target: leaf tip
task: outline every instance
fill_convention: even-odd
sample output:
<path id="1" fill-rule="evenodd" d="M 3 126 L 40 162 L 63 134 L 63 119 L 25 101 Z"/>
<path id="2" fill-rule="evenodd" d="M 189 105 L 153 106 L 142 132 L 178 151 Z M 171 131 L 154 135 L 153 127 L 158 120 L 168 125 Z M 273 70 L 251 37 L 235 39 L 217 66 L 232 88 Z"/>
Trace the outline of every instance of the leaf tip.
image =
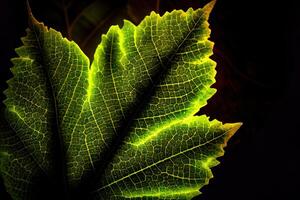
<path id="1" fill-rule="evenodd" d="M 38 22 L 33 15 L 30 5 L 29 0 L 27 0 L 26 3 L 27 11 L 28 15 L 28 19 L 29 27 L 31 27 L 34 25 L 32 24 L 38 23 Z"/>
<path id="2" fill-rule="evenodd" d="M 209 16 L 215 5 L 217 0 L 213 0 L 211 1 L 204 6 L 203 9 L 207 16 Z"/>
<path id="3" fill-rule="evenodd" d="M 30 5 L 29 0 L 27 0 L 26 3 L 27 13 L 29 17 L 29 18 L 33 17 L 32 11 Z"/>
<path id="4" fill-rule="evenodd" d="M 236 122 L 238 123 L 234 123 L 224 124 L 224 128 L 227 129 L 226 134 L 227 135 L 225 140 L 225 144 L 224 146 L 225 148 L 228 141 L 237 131 L 243 124 L 242 122 Z"/>

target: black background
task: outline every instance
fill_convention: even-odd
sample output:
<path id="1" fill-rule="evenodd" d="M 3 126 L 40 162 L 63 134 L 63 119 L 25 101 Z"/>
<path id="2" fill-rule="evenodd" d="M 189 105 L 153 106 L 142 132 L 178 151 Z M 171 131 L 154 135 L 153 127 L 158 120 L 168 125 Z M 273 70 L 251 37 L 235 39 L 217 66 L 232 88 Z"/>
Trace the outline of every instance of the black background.
<path id="1" fill-rule="evenodd" d="M 300 68 L 299 64 L 300 46 L 300 8 L 295 1 L 229 0 L 219 0 L 210 18 L 212 33 L 211 39 L 215 42 L 215 46 L 213 59 L 218 62 L 217 71 L 217 83 L 213 86 L 219 89 L 217 93 L 200 112 L 225 122 L 232 122 L 241 121 L 245 123 L 229 143 L 225 156 L 219 159 L 222 163 L 213 169 L 215 178 L 210 181 L 210 185 L 202 188 L 203 195 L 194 199 L 210 200 L 223 199 L 240 200 L 299 199 L 300 166 L 299 161 L 300 146 L 298 138 L 299 130 L 299 104 L 300 100 L 299 91 Z M 25 35 L 27 24 L 25 1 L 17 0 L 1 0 L 0 25 L 0 101 L 4 99 L 2 92 L 7 86 L 5 81 L 11 77 L 9 69 L 12 65 L 9 59 L 15 56 L 14 48 L 21 45 L 20 37 Z M 63 18 L 63 14 L 56 10 L 51 1 L 36 1 L 31 1 L 31 6 L 35 17 L 47 25 L 65 33 L 64 21 L 59 19 Z M 196 0 L 161 0 L 159 11 L 162 12 L 176 8 L 201 7 L 208 1 Z M 141 19 L 141 15 L 148 13 L 155 8 L 156 4 L 145 0 L 135 1 L 115 1 L 115 6 L 121 8 L 131 5 L 136 9 L 137 22 Z M 97 34 L 104 33 L 115 20 L 108 20 Z M 8 198 L 1 184 L 0 200 Z M 83 48 L 90 56 L 93 49 Z M 78 11 L 74 7 L 73 14 Z M 120 8 L 117 12 L 122 12 Z"/>

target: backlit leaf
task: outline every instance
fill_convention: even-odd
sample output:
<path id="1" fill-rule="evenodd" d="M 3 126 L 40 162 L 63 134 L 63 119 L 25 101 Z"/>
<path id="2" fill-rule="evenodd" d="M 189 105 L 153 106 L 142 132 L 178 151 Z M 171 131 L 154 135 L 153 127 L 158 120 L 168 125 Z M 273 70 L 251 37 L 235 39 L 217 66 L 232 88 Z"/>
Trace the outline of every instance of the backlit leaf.
<path id="1" fill-rule="evenodd" d="M 24 45 L 16 50 L 19 57 L 12 59 L 14 66 L 12 70 L 14 77 L 8 81 L 9 88 L 5 92 L 7 98 L 5 102 L 5 118 L 1 122 L 0 171 L 7 190 L 14 199 L 38 199 L 34 191 L 39 187 L 37 183 L 46 177 L 51 181 L 67 188 L 61 191 L 68 193 L 83 190 L 86 199 L 190 199 L 199 194 L 199 189 L 213 177 L 210 168 L 218 164 L 216 158 L 223 155 L 223 149 L 229 138 L 240 128 L 241 123 L 223 124 L 216 120 L 210 120 L 206 115 L 194 116 L 203 107 L 216 91 L 211 86 L 215 81 L 215 62 L 210 59 L 214 43 L 208 40 L 210 34 L 208 18 L 215 2 L 213 1 L 201 9 L 184 11 L 176 10 L 161 16 L 153 12 L 137 26 L 126 20 L 122 27 L 112 26 L 97 48 L 92 63 L 75 43 L 63 38 L 59 32 L 48 28 L 31 16 L 27 36 L 22 39 Z M 79 198 L 72 194 L 63 194 L 72 198 Z"/>

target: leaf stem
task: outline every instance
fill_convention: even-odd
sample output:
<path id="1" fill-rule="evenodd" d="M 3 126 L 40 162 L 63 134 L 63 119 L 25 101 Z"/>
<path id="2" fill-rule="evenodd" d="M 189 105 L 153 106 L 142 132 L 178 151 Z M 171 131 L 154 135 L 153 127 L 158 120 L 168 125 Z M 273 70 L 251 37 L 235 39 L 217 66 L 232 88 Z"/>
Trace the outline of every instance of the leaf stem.
<path id="1" fill-rule="evenodd" d="M 160 11 L 160 0 L 157 0 L 156 3 L 156 12 L 159 13 Z"/>
<path id="2" fill-rule="evenodd" d="M 109 15 L 104 18 L 106 19 L 101 20 L 90 33 L 81 44 L 81 48 L 82 46 L 83 50 L 91 39 L 93 35 L 94 36 L 101 27 L 110 19 L 111 19 L 111 17 L 115 15 L 115 11 L 112 12 L 111 11 Z"/>
<path id="3" fill-rule="evenodd" d="M 62 5 L 65 22 L 67 35 L 67 37 L 70 41 L 71 40 L 71 36 L 70 25 L 68 13 L 68 7 L 70 6 L 70 2 L 68 5 L 66 5 L 65 0 L 62 0 Z"/>
<path id="4" fill-rule="evenodd" d="M 70 36 L 72 36 L 72 33 L 75 25 L 79 20 L 83 14 L 85 10 L 88 6 L 87 6 L 83 8 L 80 12 L 70 24 L 69 29 Z"/>

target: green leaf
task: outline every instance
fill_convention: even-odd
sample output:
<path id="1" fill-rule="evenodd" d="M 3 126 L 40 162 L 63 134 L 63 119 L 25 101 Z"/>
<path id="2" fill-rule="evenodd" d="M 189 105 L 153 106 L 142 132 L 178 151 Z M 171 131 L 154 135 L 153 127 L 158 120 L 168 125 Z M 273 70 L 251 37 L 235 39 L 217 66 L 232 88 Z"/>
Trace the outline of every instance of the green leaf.
<path id="1" fill-rule="evenodd" d="M 22 142 L 18 137 L 11 129 L 1 114 L 0 116 L 0 128 L 1 132 L 0 139 L 0 174 L 4 181 L 7 190 L 11 195 L 12 199 L 29 199 L 32 195 L 31 188 L 33 188 L 34 180 L 43 173 L 37 165 L 34 159 L 27 150 L 24 146 Z"/>
<path id="2" fill-rule="evenodd" d="M 213 1 L 201 9 L 184 11 L 176 10 L 161 16 L 153 12 L 137 26 L 125 20 L 123 27 L 112 26 L 97 48 L 91 67 L 89 60 L 76 44 L 67 40 L 58 32 L 46 27 L 31 15 L 27 36 L 22 39 L 24 45 L 16 50 L 19 57 L 12 59 L 14 66 L 12 70 L 14 77 L 8 82 L 5 116 L 1 123 L 0 171 L 7 190 L 14 199 L 34 199 L 37 182 L 46 177 L 52 182 L 61 182 L 66 193 L 82 190 L 93 199 L 190 199 L 199 194 L 199 189 L 208 182 L 212 175 L 210 168 L 218 164 L 216 158 L 223 155 L 223 148 L 229 139 L 241 125 L 241 123 L 223 124 L 204 115 L 199 116 L 195 115 L 207 102 L 216 91 L 211 86 L 215 81 L 215 62 L 211 60 L 213 43 L 208 40 L 210 33 L 207 20 L 215 2 Z M 73 198 L 73 194 L 64 194 Z"/>

